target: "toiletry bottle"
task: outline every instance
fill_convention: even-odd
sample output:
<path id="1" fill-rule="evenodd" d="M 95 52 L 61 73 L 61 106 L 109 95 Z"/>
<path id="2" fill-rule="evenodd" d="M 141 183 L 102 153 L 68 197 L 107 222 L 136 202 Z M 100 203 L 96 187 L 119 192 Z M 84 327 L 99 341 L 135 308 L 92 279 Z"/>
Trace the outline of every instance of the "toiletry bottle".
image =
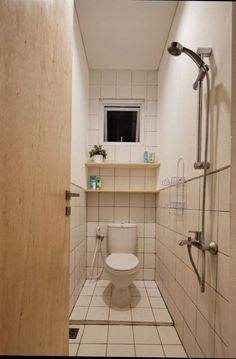
<path id="1" fill-rule="evenodd" d="M 96 190 L 101 190 L 101 177 L 100 176 L 96 176 Z"/>
<path id="2" fill-rule="evenodd" d="M 144 151 L 144 163 L 148 163 L 148 152 L 146 151 Z"/>

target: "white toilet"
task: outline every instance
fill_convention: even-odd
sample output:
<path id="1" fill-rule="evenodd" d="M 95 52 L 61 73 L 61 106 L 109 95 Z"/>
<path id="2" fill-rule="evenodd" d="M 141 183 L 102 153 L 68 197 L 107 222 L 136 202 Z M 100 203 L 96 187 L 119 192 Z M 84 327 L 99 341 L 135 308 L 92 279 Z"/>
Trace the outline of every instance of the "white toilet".
<path id="1" fill-rule="evenodd" d="M 109 224 L 108 229 L 107 240 L 108 256 L 105 261 L 105 268 L 114 287 L 112 294 L 112 304 L 118 307 L 124 307 L 130 304 L 131 299 L 129 287 L 128 287 L 134 280 L 139 270 L 139 261 L 135 254 L 137 250 L 137 224 Z"/>

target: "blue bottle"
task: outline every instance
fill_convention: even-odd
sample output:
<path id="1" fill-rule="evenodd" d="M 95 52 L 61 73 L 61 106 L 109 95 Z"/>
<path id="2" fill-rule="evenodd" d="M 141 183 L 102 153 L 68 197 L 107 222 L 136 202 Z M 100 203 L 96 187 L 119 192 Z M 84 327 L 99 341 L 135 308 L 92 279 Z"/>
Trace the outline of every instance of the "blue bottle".
<path id="1" fill-rule="evenodd" d="M 144 151 L 144 163 L 148 163 L 148 152 L 146 151 Z"/>

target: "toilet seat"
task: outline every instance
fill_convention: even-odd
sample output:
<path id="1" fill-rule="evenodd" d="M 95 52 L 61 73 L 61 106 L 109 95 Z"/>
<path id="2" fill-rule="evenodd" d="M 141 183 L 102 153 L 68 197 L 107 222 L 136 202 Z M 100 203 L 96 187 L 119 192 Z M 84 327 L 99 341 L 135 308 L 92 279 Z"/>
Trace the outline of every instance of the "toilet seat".
<path id="1" fill-rule="evenodd" d="M 133 254 L 129 253 L 112 253 L 106 258 L 105 262 L 108 269 L 113 272 L 126 273 L 135 271 L 139 266 L 139 261 L 137 257 Z"/>

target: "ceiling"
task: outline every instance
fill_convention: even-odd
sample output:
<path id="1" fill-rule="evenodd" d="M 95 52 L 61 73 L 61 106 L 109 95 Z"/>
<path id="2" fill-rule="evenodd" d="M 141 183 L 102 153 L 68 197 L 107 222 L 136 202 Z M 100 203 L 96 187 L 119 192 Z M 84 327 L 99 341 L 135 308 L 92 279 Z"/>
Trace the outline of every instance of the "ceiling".
<path id="1" fill-rule="evenodd" d="M 178 1 L 121 0 L 75 0 L 75 4 L 89 67 L 93 69 L 141 69 L 145 70 L 158 68 L 175 12 Z"/>

